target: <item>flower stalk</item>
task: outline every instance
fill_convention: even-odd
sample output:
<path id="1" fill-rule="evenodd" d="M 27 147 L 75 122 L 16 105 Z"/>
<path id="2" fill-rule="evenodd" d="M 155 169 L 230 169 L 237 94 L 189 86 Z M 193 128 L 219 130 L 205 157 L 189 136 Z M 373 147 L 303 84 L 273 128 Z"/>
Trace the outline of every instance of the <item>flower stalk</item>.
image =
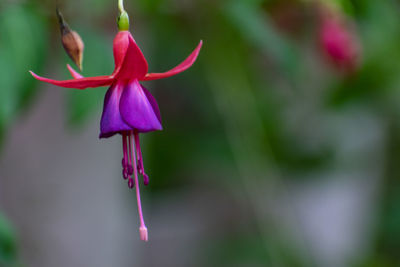
<path id="1" fill-rule="evenodd" d="M 118 7 L 121 15 L 123 12 L 125 12 L 123 4 L 123 0 L 118 0 Z"/>

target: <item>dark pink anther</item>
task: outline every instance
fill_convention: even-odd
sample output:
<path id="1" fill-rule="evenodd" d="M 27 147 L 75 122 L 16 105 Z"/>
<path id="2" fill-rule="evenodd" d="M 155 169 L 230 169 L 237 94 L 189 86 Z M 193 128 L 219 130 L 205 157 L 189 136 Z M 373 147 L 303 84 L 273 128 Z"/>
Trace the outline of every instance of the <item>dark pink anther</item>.
<path id="1" fill-rule="evenodd" d="M 122 172 L 123 176 L 124 179 L 128 179 L 129 175 L 127 171 L 128 170 L 124 168 Z"/>
<path id="2" fill-rule="evenodd" d="M 113 42 L 113 50 L 115 66 L 113 73 L 108 75 L 93 77 L 84 77 L 73 69 L 68 65 L 69 70 L 74 79 L 59 81 L 39 76 L 32 72 L 30 72 L 35 79 L 61 87 L 81 89 L 106 86 L 110 86 L 105 95 L 103 111 L 100 124 L 100 138 L 108 138 L 116 134 L 122 134 L 122 142 L 124 159 L 122 163 L 124 179 L 128 174 L 128 184 L 130 188 L 135 187 L 138 210 L 140 221 L 139 231 L 141 240 L 148 241 L 148 232 L 144 222 L 139 189 L 137 162 L 141 164 L 139 168 L 144 175 L 142 155 L 138 141 L 134 148 L 134 142 L 133 137 L 139 141 L 138 135 L 140 133 L 162 130 L 161 119 L 160 113 L 157 102 L 148 90 L 142 86 L 139 82 L 144 81 L 156 80 L 173 76 L 186 70 L 193 65 L 199 54 L 202 44 L 202 40 L 194 51 L 182 62 L 175 67 L 163 73 L 148 73 L 148 64 L 142 52 L 128 29 L 126 12 L 123 8 L 123 0 L 118 0 L 119 5 L 121 24 L 118 25 L 119 31 Z M 146 175 L 144 183 L 148 183 L 148 178 Z M 132 167 L 128 169 L 128 162 Z M 137 154 L 138 162 L 136 159 L 136 152 Z"/>
<path id="3" fill-rule="evenodd" d="M 139 153 L 141 152 L 138 152 L 138 165 L 137 167 L 139 174 L 143 175 L 144 173 L 143 166 L 143 162 L 141 158 Z"/>
<path id="4" fill-rule="evenodd" d="M 149 179 L 148 175 L 144 173 L 143 176 L 144 185 L 147 186 L 149 183 Z"/>
<path id="5" fill-rule="evenodd" d="M 129 164 L 128 166 L 127 164 L 127 169 L 128 175 L 132 175 L 133 173 L 133 168 L 131 164 Z"/>
<path id="6" fill-rule="evenodd" d="M 128 186 L 131 190 L 135 185 L 135 183 L 133 179 L 131 177 L 128 181 Z"/>

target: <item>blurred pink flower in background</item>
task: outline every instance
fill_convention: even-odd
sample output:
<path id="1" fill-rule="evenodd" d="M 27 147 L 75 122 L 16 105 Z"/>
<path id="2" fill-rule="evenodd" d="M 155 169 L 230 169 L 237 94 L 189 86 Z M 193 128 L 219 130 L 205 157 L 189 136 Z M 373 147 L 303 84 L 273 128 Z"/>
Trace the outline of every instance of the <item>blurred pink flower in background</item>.
<path id="1" fill-rule="evenodd" d="M 361 44 L 355 29 L 351 22 L 345 16 L 335 9 L 324 6 L 319 9 L 319 19 L 320 23 L 319 30 L 319 41 L 322 47 L 322 49 L 328 60 L 338 69 L 348 74 L 352 73 L 357 70 L 360 64 L 361 48 Z"/>

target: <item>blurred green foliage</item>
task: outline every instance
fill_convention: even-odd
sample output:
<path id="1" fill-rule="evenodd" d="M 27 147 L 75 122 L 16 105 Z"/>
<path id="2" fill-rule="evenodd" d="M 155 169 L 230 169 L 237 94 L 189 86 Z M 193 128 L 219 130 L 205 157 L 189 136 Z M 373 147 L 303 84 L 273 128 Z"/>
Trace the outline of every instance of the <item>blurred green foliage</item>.
<path id="1" fill-rule="evenodd" d="M 35 83 L 28 74 L 28 69 L 34 69 L 41 70 L 47 57 L 48 43 L 49 34 L 46 22 L 33 5 L 8 5 L 0 9 L 0 79 L 2 88 L 0 91 L 0 143 L 7 129 L 16 117 L 30 102 L 35 93 L 33 85 Z"/>
<path id="2" fill-rule="evenodd" d="M 0 266 L 16 266 L 17 258 L 17 249 L 16 236 L 15 231 L 9 221 L 0 213 Z"/>

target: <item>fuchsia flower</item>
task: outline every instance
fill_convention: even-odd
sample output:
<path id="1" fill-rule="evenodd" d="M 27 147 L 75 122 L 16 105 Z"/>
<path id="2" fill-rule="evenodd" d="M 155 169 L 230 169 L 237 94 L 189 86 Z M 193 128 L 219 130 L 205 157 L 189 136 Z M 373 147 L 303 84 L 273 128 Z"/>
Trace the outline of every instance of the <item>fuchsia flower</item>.
<path id="1" fill-rule="evenodd" d="M 321 23 L 319 36 L 321 45 L 323 50 L 332 63 L 338 68 L 347 72 L 350 73 L 357 69 L 361 51 L 361 46 L 356 33 L 350 26 L 350 22 L 345 19 L 341 14 L 334 10 L 326 7 L 320 9 L 320 17 Z"/>
<path id="2" fill-rule="evenodd" d="M 120 15 L 118 19 L 119 31 L 113 42 L 113 49 L 115 68 L 111 75 L 85 78 L 67 65 L 70 72 L 74 79 L 59 81 L 41 77 L 30 71 L 34 78 L 61 87 L 83 89 L 90 87 L 110 86 L 105 96 L 104 105 L 100 126 L 100 138 L 108 138 L 116 134 L 122 135 L 123 154 L 122 165 L 124 179 L 128 179 L 128 185 L 131 189 L 136 186 L 136 191 L 140 221 L 139 231 L 141 240 L 148 241 L 147 229 L 145 225 L 142 212 L 137 172 L 143 176 L 144 185 L 149 184 L 149 179 L 144 170 L 142 154 L 139 139 L 139 134 L 162 129 L 160 113 L 157 102 L 147 89 L 138 82 L 166 78 L 182 72 L 192 66 L 198 55 L 202 45 L 202 40 L 194 51 L 180 64 L 174 68 L 164 73 L 148 73 L 148 64 L 140 49 L 129 31 L 129 21 L 127 13 L 124 11 L 121 0 L 119 0 Z"/>

